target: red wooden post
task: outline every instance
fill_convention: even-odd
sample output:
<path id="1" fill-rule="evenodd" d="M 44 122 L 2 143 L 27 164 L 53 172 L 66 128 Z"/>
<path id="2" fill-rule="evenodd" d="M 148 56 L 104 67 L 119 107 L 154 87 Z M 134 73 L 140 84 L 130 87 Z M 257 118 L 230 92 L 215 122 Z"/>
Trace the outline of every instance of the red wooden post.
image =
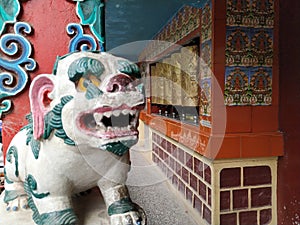
<path id="1" fill-rule="evenodd" d="M 51 73 L 57 56 L 60 56 L 68 53 L 68 49 L 70 38 L 66 31 L 66 26 L 70 23 L 79 23 L 79 19 L 76 14 L 76 4 L 71 1 L 61 0 L 56 0 L 54 1 L 23 1 L 20 3 L 22 8 L 21 13 L 17 19 L 17 20 L 26 22 L 30 24 L 34 30 L 33 34 L 27 37 L 32 44 L 33 52 L 32 58 L 34 58 L 38 65 L 34 72 L 29 73 L 29 82 L 37 75 L 43 73 Z M 29 106 L 28 91 L 29 84 L 24 91 L 11 99 L 13 103 L 13 107 L 10 113 L 3 116 L 3 145 L 4 155 L 12 138 L 20 128 L 27 124 L 25 117 L 30 111 Z"/>

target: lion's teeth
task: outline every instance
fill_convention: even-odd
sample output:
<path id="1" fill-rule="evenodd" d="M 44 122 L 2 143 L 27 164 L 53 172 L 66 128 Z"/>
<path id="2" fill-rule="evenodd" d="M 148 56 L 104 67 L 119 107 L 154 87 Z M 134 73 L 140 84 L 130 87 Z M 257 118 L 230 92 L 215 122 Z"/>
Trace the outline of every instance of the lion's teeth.
<path id="1" fill-rule="evenodd" d="M 107 128 L 105 126 L 102 122 L 98 122 L 100 123 L 97 123 L 97 129 L 103 131 L 105 131 L 106 133 Z"/>
<path id="2" fill-rule="evenodd" d="M 106 111 L 108 112 L 104 112 L 104 116 L 108 118 L 111 117 L 112 113 L 111 111 Z"/>
<path id="3" fill-rule="evenodd" d="M 111 113 L 115 116 L 119 116 L 121 112 L 120 110 L 116 110 Z"/>
<path id="4" fill-rule="evenodd" d="M 127 131 L 127 127 L 123 127 L 122 126 L 121 131 Z"/>
<path id="5" fill-rule="evenodd" d="M 107 130 L 106 129 L 108 128 L 101 122 L 97 124 L 101 127 L 100 128 Z"/>
<path id="6" fill-rule="evenodd" d="M 113 131 L 113 129 L 110 125 L 107 129 L 107 131 Z"/>
<path id="7" fill-rule="evenodd" d="M 97 123 L 101 122 L 102 118 L 103 118 L 103 114 L 98 113 L 94 113 L 94 115 L 93 115 L 96 122 Z"/>
<path id="8" fill-rule="evenodd" d="M 133 115 L 131 116 L 135 115 L 136 111 L 135 113 L 135 110 L 130 110 L 130 115 Z"/>
<path id="9" fill-rule="evenodd" d="M 124 109 L 122 112 L 122 114 L 127 115 L 129 114 L 129 110 L 128 109 Z"/>

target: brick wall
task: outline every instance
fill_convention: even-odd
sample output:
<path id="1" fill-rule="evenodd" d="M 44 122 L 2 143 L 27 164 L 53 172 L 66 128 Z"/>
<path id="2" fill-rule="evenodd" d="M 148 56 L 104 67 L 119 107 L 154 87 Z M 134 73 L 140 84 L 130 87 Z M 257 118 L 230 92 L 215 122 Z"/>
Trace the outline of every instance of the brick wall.
<path id="1" fill-rule="evenodd" d="M 209 224 L 211 224 L 212 197 L 211 174 L 211 169 L 209 165 L 195 157 L 192 152 L 187 152 L 185 148 L 182 146 L 177 145 L 156 133 L 153 133 L 153 160 L 162 170 L 176 189 L 179 191 L 199 215 L 199 216 Z"/>
<path id="2" fill-rule="evenodd" d="M 270 224 L 272 217 L 272 190 L 272 183 L 271 168 L 268 166 L 252 166 L 248 167 L 225 168 L 221 170 L 220 177 L 220 225 L 231 225 L 235 224 L 244 225 L 261 225 Z"/>
<path id="3" fill-rule="evenodd" d="M 157 164 L 168 178 L 173 187 L 178 191 L 185 200 L 196 220 L 199 220 L 200 224 L 227 225 L 277 225 L 276 220 L 277 214 L 276 209 L 277 157 L 265 158 L 239 159 L 215 160 L 210 160 L 194 152 L 182 145 L 158 132 L 152 131 L 152 137 L 153 161 Z"/>

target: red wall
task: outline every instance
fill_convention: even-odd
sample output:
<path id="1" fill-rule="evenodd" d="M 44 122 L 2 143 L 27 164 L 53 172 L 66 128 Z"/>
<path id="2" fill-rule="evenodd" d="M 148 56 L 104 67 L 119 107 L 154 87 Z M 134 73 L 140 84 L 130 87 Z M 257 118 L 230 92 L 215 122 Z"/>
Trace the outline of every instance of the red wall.
<path id="1" fill-rule="evenodd" d="M 279 159 L 278 196 L 278 224 L 282 224 L 287 225 L 300 223 L 300 139 L 300 47 L 299 43 L 300 31 L 300 1 L 290 0 L 280 0 L 280 114 L 279 118 L 281 130 L 284 132 L 284 146 L 285 152 L 283 157 Z"/>
<path id="2" fill-rule="evenodd" d="M 66 27 L 68 23 L 74 22 L 78 23 L 79 21 L 76 15 L 75 7 L 76 5 L 70 1 L 64 0 L 56 0 L 52 1 L 22 1 L 22 12 L 18 19 L 20 21 L 28 22 L 32 27 L 35 32 L 27 37 L 33 46 L 33 57 L 36 61 L 38 65 L 37 69 L 32 73 L 30 73 L 30 80 L 37 75 L 43 73 L 51 73 L 57 55 L 63 55 L 68 53 L 68 47 L 70 39 L 66 31 Z M 25 91 L 12 99 L 14 106 L 11 113 L 7 115 L 3 118 L 3 148 L 5 152 L 11 139 L 18 130 L 28 122 L 25 119 L 25 115 L 29 113 L 28 85 Z"/>

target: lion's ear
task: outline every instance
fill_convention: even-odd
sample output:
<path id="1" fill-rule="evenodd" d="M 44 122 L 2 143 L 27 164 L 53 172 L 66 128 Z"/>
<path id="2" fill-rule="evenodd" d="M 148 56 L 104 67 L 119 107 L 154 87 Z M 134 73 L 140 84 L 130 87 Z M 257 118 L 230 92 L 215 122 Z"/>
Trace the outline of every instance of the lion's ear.
<path id="1" fill-rule="evenodd" d="M 51 100 L 48 96 L 49 93 L 52 92 L 53 88 L 54 88 L 53 75 L 43 74 L 38 76 L 32 81 L 30 88 L 29 96 L 33 122 L 33 134 L 35 139 L 38 139 L 43 135 L 44 131 L 44 123 L 45 115 L 51 110 L 50 105 Z"/>

